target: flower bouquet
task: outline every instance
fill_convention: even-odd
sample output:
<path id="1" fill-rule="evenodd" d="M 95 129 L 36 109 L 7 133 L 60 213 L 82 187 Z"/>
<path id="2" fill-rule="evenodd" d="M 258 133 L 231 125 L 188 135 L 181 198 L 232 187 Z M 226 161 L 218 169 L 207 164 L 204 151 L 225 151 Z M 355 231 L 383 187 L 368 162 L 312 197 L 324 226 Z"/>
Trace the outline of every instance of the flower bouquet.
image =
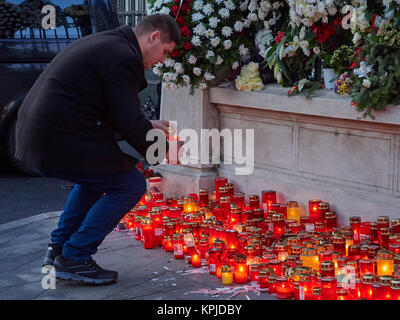
<path id="1" fill-rule="evenodd" d="M 236 69 L 239 65 L 240 59 L 248 55 L 252 46 L 252 40 L 246 33 L 253 22 L 243 17 L 243 11 L 247 10 L 247 2 L 236 0 L 194 0 L 149 0 L 148 13 L 161 13 L 168 14 L 174 17 L 181 28 L 183 42 L 177 46 L 163 64 L 156 65 L 152 72 L 161 77 L 164 86 L 173 90 L 190 85 L 192 93 L 195 88 L 205 89 L 215 82 L 219 74 L 231 68 Z"/>

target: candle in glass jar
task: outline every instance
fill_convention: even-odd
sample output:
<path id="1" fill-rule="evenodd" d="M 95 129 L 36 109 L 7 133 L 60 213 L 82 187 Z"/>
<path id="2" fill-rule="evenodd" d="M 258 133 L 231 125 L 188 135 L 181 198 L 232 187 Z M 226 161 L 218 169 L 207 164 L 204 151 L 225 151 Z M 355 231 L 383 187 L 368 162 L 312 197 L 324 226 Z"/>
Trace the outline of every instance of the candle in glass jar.
<path id="1" fill-rule="evenodd" d="M 279 276 L 277 277 L 276 278 L 276 294 L 278 299 L 288 299 L 292 297 L 293 295 L 293 293 L 289 285 L 287 277 L 283 276 Z"/>
<path id="2" fill-rule="evenodd" d="M 222 187 L 224 187 L 227 182 L 228 184 L 228 178 L 224 177 L 217 177 L 219 178 L 215 178 L 215 184 L 216 200 L 220 200 L 219 188 Z"/>
<path id="3" fill-rule="evenodd" d="M 322 300 L 337 300 L 337 294 L 336 296 L 337 288 L 337 279 L 334 277 L 322 277 L 321 280 L 321 296 Z"/>
<path id="4" fill-rule="evenodd" d="M 164 239 L 164 250 L 167 252 L 173 252 L 174 250 L 172 239 L 172 237 L 170 236 L 165 236 Z"/>
<path id="5" fill-rule="evenodd" d="M 332 232 L 337 226 L 337 216 L 335 212 L 326 212 L 325 214 L 325 218 L 327 231 Z"/>
<path id="6" fill-rule="evenodd" d="M 220 266 L 221 262 L 221 258 L 222 250 L 221 248 L 211 248 L 213 249 L 209 249 L 208 258 L 209 262 L 208 263 L 209 273 L 213 275 L 216 275 L 217 273 L 217 267 Z"/>
<path id="7" fill-rule="evenodd" d="M 232 269 L 230 265 L 225 265 L 221 267 L 221 274 L 222 284 L 225 285 L 232 285 L 233 283 L 233 273 Z"/>
<path id="8" fill-rule="evenodd" d="M 276 294 L 276 277 L 278 276 L 273 275 L 269 275 L 268 280 L 268 288 L 269 294 Z"/>
<path id="9" fill-rule="evenodd" d="M 282 275 L 282 266 L 283 262 L 281 260 L 275 259 L 273 259 L 268 262 L 268 264 L 269 268 L 273 270 L 275 275 L 280 276 L 278 275 Z"/>
<path id="10" fill-rule="evenodd" d="M 312 282 L 309 276 L 305 275 L 301 275 L 299 279 L 299 299 L 302 300 L 313 300 L 313 289 Z"/>
<path id="11" fill-rule="evenodd" d="M 192 267 L 197 268 L 201 266 L 201 263 L 200 256 L 195 250 L 191 255 L 191 261 Z"/>
<path id="12" fill-rule="evenodd" d="M 155 246 L 155 237 L 154 232 L 153 221 L 151 218 L 147 218 L 142 220 L 142 229 L 144 244 L 144 248 L 147 249 L 153 249 Z"/>
<path id="13" fill-rule="evenodd" d="M 376 263 L 376 274 L 379 276 L 392 275 L 394 271 L 394 263 L 393 254 L 391 251 L 387 250 L 379 250 L 377 254 Z"/>
<path id="14" fill-rule="evenodd" d="M 242 254 L 236 254 L 235 257 L 234 274 L 234 278 L 235 282 L 239 284 L 243 284 L 247 282 L 248 280 L 248 268 L 246 258 L 246 256 Z"/>
<path id="15" fill-rule="evenodd" d="M 325 216 L 328 211 L 329 213 L 330 207 L 328 202 L 320 202 L 318 206 L 318 212 L 319 220 L 324 222 L 325 225 L 326 223 L 326 216 Z"/>
<path id="16" fill-rule="evenodd" d="M 261 270 L 260 271 L 258 281 L 261 290 L 262 289 L 267 289 L 268 287 L 268 277 L 269 273 L 268 270 L 264 269 L 263 269 Z"/>
<path id="17" fill-rule="evenodd" d="M 300 209 L 297 201 L 289 201 L 287 204 L 287 219 L 291 219 L 296 220 L 297 223 L 300 224 L 300 220 L 301 216 Z"/>
<path id="18" fill-rule="evenodd" d="M 376 282 L 376 276 L 370 273 L 366 274 L 364 274 L 362 278 L 361 291 L 361 297 L 368 300 L 373 300 L 373 284 L 377 283 Z"/>
<path id="19" fill-rule="evenodd" d="M 391 282 L 393 279 L 393 277 L 391 276 L 380 276 L 379 279 L 379 284 L 380 286 L 378 290 L 378 294 L 379 300 L 391 300 Z"/>
<path id="20" fill-rule="evenodd" d="M 176 259 L 182 259 L 184 258 L 183 243 L 183 237 L 181 234 L 177 233 L 175 233 L 172 239 L 173 239 L 174 257 Z"/>
<path id="21" fill-rule="evenodd" d="M 258 281 L 259 276 L 260 268 L 259 264 L 251 264 L 247 267 L 249 268 L 249 273 L 250 281 Z"/>
<path id="22" fill-rule="evenodd" d="M 362 277 L 366 274 L 374 274 L 374 261 L 370 259 L 366 258 L 358 260 L 360 274 L 360 278 L 364 278 Z"/>
<path id="23" fill-rule="evenodd" d="M 353 216 L 349 218 L 349 223 L 352 229 L 353 234 L 353 238 L 354 244 L 356 244 L 360 242 L 360 231 L 361 221 L 361 217 L 357 216 Z"/>
<path id="24" fill-rule="evenodd" d="M 239 246 L 238 241 L 238 232 L 235 230 L 227 230 L 225 231 L 226 243 L 226 248 L 231 250 L 238 249 Z"/>
<path id="25" fill-rule="evenodd" d="M 340 252 L 341 252 L 342 255 L 346 255 L 346 241 L 344 237 L 343 236 L 335 235 L 333 239 L 334 250 Z"/>
<path id="26" fill-rule="evenodd" d="M 382 248 L 388 249 L 389 245 L 390 235 L 390 229 L 388 228 L 382 228 L 380 229 L 379 238 L 379 246 Z"/>
<path id="27" fill-rule="evenodd" d="M 195 202 L 193 198 L 194 197 L 185 197 L 183 200 L 183 211 L 187 213 L 192 212 L 194 211 L 195 207 Z"/>
<path id="28" fill-rule="evenodd" d="M 249 198 L 249 206 L 254 209 L 255 208 L 259 208 L 260 206 L 260 200 L 258 195 L 250 195 Z"/>
<path id="29" fill-rule="evenodd" d="M 316 271 L 320 270 L 319 269 L 319 258 L 314 249 L 312 248 L 303 248 L 301 254 L 300 253 L 300 258 L 303 262 L 303 266 L 311 268 Z"/>
<path id="30" fill-rule="evenodd" d="M 391 281 L 391 299 L 399 301 L 400 299 L 400 279 L 396 278 Z"/>
<path id="31" fill-rule="evenodd" d="M 313 289 L 313 300 L 321 300 L 322 298 L 322 292 L 321 287 L 316 287 L 314 288 Z"/>
<path id="32" fill-rule="evenodd" d="M 313 223 L 319 219 L 319 213 L 318 211 L 319 203 L 323 201 L 317 199 L 313 199 L 308 201 L 309 207 L 309 222 L 312 223 Z"/>
<path id="33" fill-rule="evenodd" d="M 199 203 L 200 207 L 207 207 L 209 204 L 209 194 L 208 189 L 200 189 L 199 192 Z"/>
<path id="34" fill-rule="evenodd" d="M 276 191 L 272 190 L 263 190 L 262 193 L 262 207 L 264 211 L 264 213 L 267 213 L 273 203 L 276 203 Z"/>
<path id="35" fill-rule="evenodd" d="M 275 239 L 280 240 L 281 237 L 284 233 L 284 218 L 282 214 L 278 213 L 274 213 L 272 216 L 273 228 L 273 235 Z"/>

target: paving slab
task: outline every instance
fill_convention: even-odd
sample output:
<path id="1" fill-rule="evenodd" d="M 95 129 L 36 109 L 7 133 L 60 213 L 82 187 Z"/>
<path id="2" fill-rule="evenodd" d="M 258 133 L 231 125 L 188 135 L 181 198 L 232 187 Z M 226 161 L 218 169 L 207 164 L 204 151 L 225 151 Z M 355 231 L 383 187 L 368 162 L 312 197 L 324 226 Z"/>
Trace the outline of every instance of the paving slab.
<path id="1" fill-rule="evenodd" d="M 119 278 L 116 283 L 105 286 L 98 286 L 86 285 L 70 281 L 57 280 L 53 282 L 50 276 L 49 270 L 42 268 L 41 263 L 50 239 L 50 233 L 57 225 L 60 212 L 52 212 L 0 225 L 0 300 L 177 300 L 206 300 L 210 301 L 225 300 L 277 300 L 275 296 L 256 289 L 257 285 L 249 283 L 243 286 L 223 286 L 220 279 L 209 274 L 207 266 L 194 269 L 183 260 L 174 259 L 173 254 L 165 252 L 162 248 L 144 249 L 142 243 L 136 240 L 132 231 L 123 232 L 113 231 L 106 238 L 93 257 L 103 268 L 119 271 Z"/>

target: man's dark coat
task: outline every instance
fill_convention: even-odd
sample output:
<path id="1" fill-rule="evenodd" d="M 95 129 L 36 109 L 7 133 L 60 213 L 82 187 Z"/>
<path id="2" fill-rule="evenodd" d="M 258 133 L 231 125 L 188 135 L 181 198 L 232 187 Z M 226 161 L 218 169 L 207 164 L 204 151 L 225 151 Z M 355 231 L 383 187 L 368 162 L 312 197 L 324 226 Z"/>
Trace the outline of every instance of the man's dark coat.
<path id="1" fill-rule="evenodd" d="M 147 148 L 152 142 L 146 142 L 146 133 L 153 128 L 150 121 L 146 119 L 141 111 L 138 93 L 147 86 L 144 74 L 143 57 L 136 37 L 131 28 L 125 26 L 116 29 L 91 35 L 75 41 L 58 54 L 41 74 L 27 95 L 18 113 L 16 132 L 16 158 L 30 166 L 46 172 L 55 173 L 116 173 L 128 171 L 134 167 L 136 161 L 121 151 L 114 137 L 114 133 L 118 132 L 125 140 L 141 154 L 145 157 Z"/>

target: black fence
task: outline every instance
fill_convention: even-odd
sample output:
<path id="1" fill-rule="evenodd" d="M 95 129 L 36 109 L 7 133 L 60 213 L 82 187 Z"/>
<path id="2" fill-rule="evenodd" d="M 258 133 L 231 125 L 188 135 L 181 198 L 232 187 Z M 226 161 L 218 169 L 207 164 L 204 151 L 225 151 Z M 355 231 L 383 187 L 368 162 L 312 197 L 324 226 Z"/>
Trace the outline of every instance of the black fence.
<path id="1" fill-rule="evenodd" d="M 135 26 L 146 14 L 146 0 L 115 0 L 118 16 L 121 24 L 126 25 Z"/>

